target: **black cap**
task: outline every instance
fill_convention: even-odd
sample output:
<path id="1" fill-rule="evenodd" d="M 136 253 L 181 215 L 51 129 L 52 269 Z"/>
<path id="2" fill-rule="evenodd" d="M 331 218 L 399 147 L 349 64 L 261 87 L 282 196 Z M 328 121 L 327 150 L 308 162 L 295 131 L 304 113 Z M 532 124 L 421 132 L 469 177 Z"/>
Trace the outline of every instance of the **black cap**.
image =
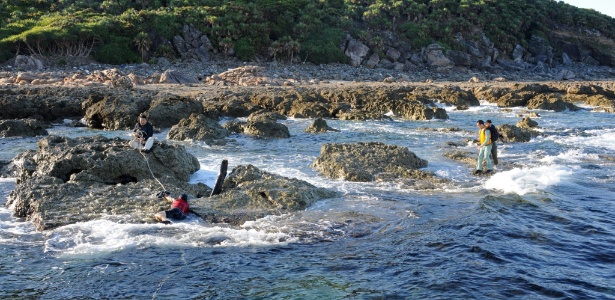
<path id="1" fill-rule="evenodd" d="M 181 194 L 180 198 L 185 201 L 189 200 L 188 199 L 188 198 L 187 194 L 183 193 L 185 194 Z"/>

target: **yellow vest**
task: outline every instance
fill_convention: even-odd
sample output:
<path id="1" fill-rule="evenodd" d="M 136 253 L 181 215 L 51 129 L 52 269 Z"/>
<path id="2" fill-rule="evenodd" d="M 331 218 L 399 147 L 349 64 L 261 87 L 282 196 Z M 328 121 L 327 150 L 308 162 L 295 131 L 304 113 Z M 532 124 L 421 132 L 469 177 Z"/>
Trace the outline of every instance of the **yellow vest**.
<path id="1" fill-rule="evenodd" d="M 484 129 L 480 129 L 479 133 L 479 137 L 480 145 L 483 145 L 485 141 L 487 138 L 485 133 L 486 129 L 486 128 Z M 490 145 L 492 142 L 490 138 L 489 144 L 488 142 L 486 145 Z"/>

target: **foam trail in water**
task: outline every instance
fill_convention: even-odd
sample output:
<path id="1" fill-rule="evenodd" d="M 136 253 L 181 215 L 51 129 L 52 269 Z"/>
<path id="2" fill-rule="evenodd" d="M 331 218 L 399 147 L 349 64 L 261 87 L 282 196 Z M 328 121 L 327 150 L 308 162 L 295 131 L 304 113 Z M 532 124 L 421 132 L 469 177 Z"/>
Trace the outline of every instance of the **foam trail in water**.
<path id="1" fill-rule="evenodd" d="M 579 163 L 591 158 L 595 157 L 594 155 L 590 155 L 583 153 L 583 151 L 579 149 L 571 150 L 566 151 L 554 156 L 546 156 L 538 161 L 547 164 L 562 164 Z"/>
<path id="2" fill-rule="evenodd" d="M 262 230 L 258 228 L 234 228 L 209 225 L 197 217 L 191 216 L 188 219 L 168 225 L 158 224 L 120 224 L 107 220 L 98 220 L 68 225 L 53 230 L 45 243 L 45 252 L 59 253 L 63 255 L 97 255 L 130 248 L 138 248 L 151 246 L 162 247 L 175 247 L 179 246 L 192 247 L 203 247 L 265 245 L 277 245 L 295 241 L 285 233 L 278 231 Z"/>
<path id="3" fill-rule="evenodd" d="M 566 170 L 561 166 L 553 165 L 528 168 L 516 168 L 509 171 L 497 172 L 483 184 L 486 189 L 497 189 L 507 193 L 514 193 L 521 195 L 543 191 L 549 187 L 560 183 L 573 173 L 571 170 Z"/>

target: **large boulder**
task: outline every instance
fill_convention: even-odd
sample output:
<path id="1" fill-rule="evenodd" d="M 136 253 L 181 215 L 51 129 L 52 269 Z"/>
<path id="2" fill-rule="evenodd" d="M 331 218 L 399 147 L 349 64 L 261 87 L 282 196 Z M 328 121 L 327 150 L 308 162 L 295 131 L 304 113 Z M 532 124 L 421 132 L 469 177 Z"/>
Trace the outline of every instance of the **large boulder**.
<path id="1" fill-rule="evenodd" d="M 304 210 L 317 201 L 322 199 L 335 197 L 336 193 L 326 189 L 316 187 L 309 183 L 293 178 L 288 178 L 262 171 L 251 165 L 239 165 L 227 177 L 222 186 L 222 193 L 208 198 L 196 199 L 190 203 L 192 212 L 210 222 L 217 223 L 222 222 L 237 225 L 269 215 L 279 215 Z"/>
<path id="2" fill-rule="evenodd" d="M 191 75 L 183 73 L 179 71 L 173 70 L 167 70 L 160 76 L 159 83 L 176 84 L 194 84 L 199 83 L 199 79 Z"/>
<path id="3" fill-rule="evenodd" d="M 208 144 L 213 143 L 218 140 L 221 140 L 230 135 L 230 132 L 224 128 L 215 120 L 208 118 L 201 114 L 192 114 L 189 118 L 183 119 L 177 124 L 172 127 L 167 135 L 167 139 L 180 140 L 195 140 L 208 142 Z"/>
<path id="4" fill-rule="evenodd" d="M 321 147 L 320 156 L 312 163 L 311 167 L 313 167 L 329 178 L 363 182 L 379 180 L 377 179 L 382 178 L 387 180 L 398 177 L 425 180 L 430 180 L 434 179 L 434 175 L 417 169 L 422 168 L 427 166 L 427 161 L 418 157 L 414 153 L 409 151 L 408 148 L 394 145 L 389 145 L 377 142 L 370 142 L 368 143 L 344 144 L 325 144 Z"/>
<path id="5" fill-rule="evenodd" d="M 88 127 L 98 129 L 116 130 L 132 128 L 137 121 L 138 115 L 150 108 L 149 107 L 155 94 L 150 92 L 140 91 L 122 90 L 116 89 L 110 93 L 92 92 L 82 104 L 85 111 L 84 119 Z"/>
<path id="6" fill-rule="evenodd" d="M 448 119 L 448 115 L 445 109 L 439 107 L 435 107 L 435 105 L 427 105 L 417 101 L 407 102 L 408 101 L 403 101 L 395 104 L 392 110 L 395 115 L 414 120 L 420 120 L 443 119 Z"/>
<path id="7" fill-rule="evenodd" d="M 59 226 L 101 218 L 126 218 L 126 222 L 145 222 L 152 221 L 151 214 L 169 207 L 166 201 L 152 197 L 156 192 L 163 189 L 176 193 L 185 192 L 195 198 L 208 193 L 212 190 L 203 184 L 192 185 L 187 183 L 190 175 L 200 168 L 199 161 L 181 146 L 173 146 L 165 144 L 156 144 L 150 153 L 141 153 L 129 147 L 126 140 L 117 138 L 111 139 L 100 136 L 73 139 L 55 136 L 48 136 L 39 141 L 37 151 L 27 151 L 15 157 L 12 161 L 13 174 L 18 178 L 16 189 L 10 194 L 7 206 L 14 206 L 14 214 L 32 221 L 39 230 L 51 229 Z"/>
<path id="8" fill-rule="evenodd" d="M 503 142 L 529 142 L 535 134 L 533 131 L 527 128 L 524 128 L 513 125 L 505 124 L 497 126 L 498 131 L 502 137 Z"/>
<path id="9" fill-rule="evenodd" d="M 531 117 L 525 117 L 515 125 L 517 126 L 517 127 L 530 129 L 538 127 L 538 123 L 530 118 Z"/>
<path id="10" fill-rule="evenodd" d="M 32 56 L 21 55 L 17 55 L 15 58 L 15 66 L 17 69 L 24 70 L 36 71 L 40 70 L 44 68 L 42 61 Z"/>
<path id="11" fill-rule="evenodd" d="M 348 37 L 346 45 L 344 51 L 345 55 L 349 58 L 349 62 L 351 66 L 357 67 L 360 65 L 369 52 L 369 47 L 364 44 L 358 40 Z"/>
<path id="12" fill-rule="evenodd" d="M 243 133 L 254 136 L 266 138 L 290 138 L 290 133 L 287 126 L 283 124 L 275 122 L 269 121 L 256 121 L 252 122 L 246 122 L 242 127 Z"/>
<path id="13" fill-rule="evenodd" d="M 147 113 L 149 116 L 149 121 L 155 126 L 161 128 L 167 128 L 177 124 L 181 120 L 187 118 L 192 114 L 201 114 L 203 111 L 203 107 L 201 103 L 194 99 L 187 97 L 172 95 L 160 95 L 153 100 Z"/>
<path id="14" fill-rule="evenodd" d="M 46 135 L 48 134 L 46 128 L 49 127 L 49 124 L 35 119 L 14 119 L 10 120 L 0 120 L 0 137 L 30 137 Z"/>
<path id="15" fill-rule="evenodd" d="M 113 130 L 128 129 L 133 128 L 137 121 L 139 115 L 145 112 L 149 116 L 149 120 L 156 128 L 167 128 L 176 124 L 182 119 L 187 117 L 192 113 L 203 113 L 203 106 L 199 101 L 186 97 L 163 93 L 156 93 L 151 91 L 141 90 L 125 90 L 117 89 L 104 93 L 91 93 L 83 105 L 85 109 L 85 114 L 84 118 L 88 127 L 92 128 Z"/>
<path id="16" fill-rule="evenodd" d="M 444 55 L 444 47 L 437 44 L 431 44 L 425 48 L 424 53 L 424 59 L 429 67 L 433 70 L 439 72 L 447 71 L 451 69 L 455 64 Z"/>

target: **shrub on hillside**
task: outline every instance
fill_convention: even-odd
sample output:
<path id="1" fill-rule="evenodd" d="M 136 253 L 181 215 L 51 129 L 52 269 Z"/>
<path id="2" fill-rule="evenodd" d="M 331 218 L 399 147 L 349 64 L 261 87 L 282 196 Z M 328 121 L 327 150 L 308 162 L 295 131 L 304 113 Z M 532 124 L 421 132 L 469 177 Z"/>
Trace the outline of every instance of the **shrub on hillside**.
<path id="1" fill-rule="evenodd" d="M 98 47 L 95 51 L 94 55 L 94 59 L 100 63 L 117 64 L 133 63 L 140 62 L 141 60 L 138 54 L 129 47 L 132 44 L 131 39 L 119 37 L 115 39 L 112 42 L 104 44 Z"/>
<path id="2" fill-rule="evenodd" d="M 347 58 L 340 47 L 344 34 L 342 30 L 338 28 L 329 28 L 311 36 L 301 43 L 301 49 L 300 56 L 302 60 L 306 60 L 316 64 L 339 63 L 346 63 Z"/>

